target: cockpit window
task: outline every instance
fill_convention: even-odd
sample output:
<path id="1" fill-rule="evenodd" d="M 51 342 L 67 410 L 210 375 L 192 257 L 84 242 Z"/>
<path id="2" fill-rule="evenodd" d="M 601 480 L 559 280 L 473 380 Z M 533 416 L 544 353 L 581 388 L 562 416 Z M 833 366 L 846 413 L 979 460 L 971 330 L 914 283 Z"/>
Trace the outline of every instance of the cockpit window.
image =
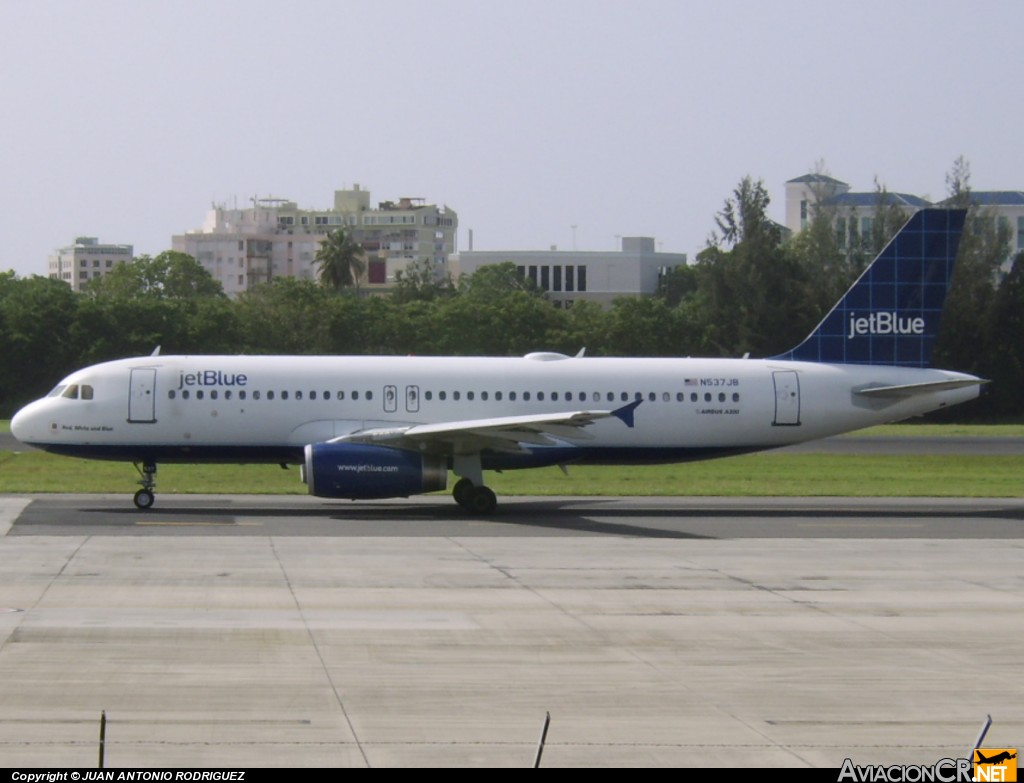
<path id="1" fill-rule="evenodd" d="M 60 397 L 65 388 L 65 385 L 58 385 L 52 390 L 48 393 L 47 397 Z"/>
<path id="2" fill-rule="evenodd" d="M 92 386 L 87 384 L 71 384 L 64 387 L 59 387 L 49 394 L 49 396 L 60 396 L 67 399 L 73 399 L 92 400 L 94 397 L 94 390 Z"/>

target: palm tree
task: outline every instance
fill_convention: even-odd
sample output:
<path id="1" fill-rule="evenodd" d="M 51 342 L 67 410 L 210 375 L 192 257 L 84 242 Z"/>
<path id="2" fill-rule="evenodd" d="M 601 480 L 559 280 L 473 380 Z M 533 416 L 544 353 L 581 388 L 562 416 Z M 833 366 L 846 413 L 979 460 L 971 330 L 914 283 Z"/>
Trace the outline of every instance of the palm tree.
<path id="1" fill-rule="evenodd" d="M 357 288 L 359 280 L 365 269 L 365 264 L 362 258 L 363 248 L 343 229 L 338 229 L 327 234 L 315 256 L 315 261 L 319 266 L 319 276 L 321 284 L 338 291 L 351 287 Z"/>

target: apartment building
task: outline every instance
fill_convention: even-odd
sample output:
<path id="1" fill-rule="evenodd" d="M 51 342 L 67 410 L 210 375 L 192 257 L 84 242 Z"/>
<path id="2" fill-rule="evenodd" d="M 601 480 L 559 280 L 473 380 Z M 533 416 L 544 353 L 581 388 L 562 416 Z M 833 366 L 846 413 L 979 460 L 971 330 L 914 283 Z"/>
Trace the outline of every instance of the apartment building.
<path id="1" fill-rule="evenodd" d="M 323 239 L 332 231 L 343 227 L 363 249 L 366 270 L 358 285 L 364 290 L 385 291 L 393 285 L 398 272 L 415 263 L 430 263 L 441 277 L 446 273 L 447 257 L 456 251 L 458 217 L 450 207 L 427 204 L 425 199 L 408 197 L 381 202 L 372 209 L 369 192 L 357 184 L 351 189 L 335 191 L 333 206 L 325 209 L 306 209 L 287 199 L 254 198 L 245 209 L 214 204 L 200 229 L 172 237 L 172 248 L 192 255 L 211 275 L 220 281 L 226 293 L 233 296 L 281 276 L 314 280 L 319 273 L 314 259 Z"/>

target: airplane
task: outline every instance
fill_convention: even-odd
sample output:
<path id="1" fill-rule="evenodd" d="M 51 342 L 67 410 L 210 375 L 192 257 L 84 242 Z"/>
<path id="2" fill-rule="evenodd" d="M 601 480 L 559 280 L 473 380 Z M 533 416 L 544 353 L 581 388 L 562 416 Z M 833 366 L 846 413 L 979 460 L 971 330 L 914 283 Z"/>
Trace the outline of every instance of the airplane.
<path id="1" fill-rule="evenodd" d="M 770 358 L 598 358 L 539 352 L 520 357 L 161 356 L 157 355 L 110 361 L 71 373 L 45 397 L 22 408 L 11 421 L 11 432 L 22 442 L 57 454 L 134 462 L 141 480 L 133 501 L 140 510 L 153 506 L 157 464 L 219 462 L 297 464 L 311 495 L 327 498 L 363 499 L 408 496 L 446 489 L 449 469 L 458 477 L 451 494 L 469 512 L 484 516 L 496 510 L 497 496 L 484 482 L 483 471 L 566 465 L 570 463 L 625 464 L 684 462 L 771 449 L 916 416 L 975 398 L 984 379 L 928 366 L 965 218 L 965 211 L 927 208 L 915 213 L 810 335 L 794 349 Z"/>
<path id="2" fill-rule="evenodd" d="M 1003 751 L 990 758 L 986 758 L 981 752 L 982 751 L 975 749 L 976 760 L 975 763 L 996 765 L 1002 762 L 1015 759 L 1017 755 L 1016 753 L 1011 753 L 1008 751 Z"/>

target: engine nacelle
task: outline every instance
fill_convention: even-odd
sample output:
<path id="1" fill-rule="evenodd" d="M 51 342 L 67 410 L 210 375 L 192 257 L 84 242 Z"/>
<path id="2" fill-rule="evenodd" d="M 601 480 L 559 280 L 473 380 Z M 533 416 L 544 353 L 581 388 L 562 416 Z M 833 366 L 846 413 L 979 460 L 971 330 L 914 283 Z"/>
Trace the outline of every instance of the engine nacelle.
<path id="1" fill-rule="evenodd" d="M 394 448 L 371 445 L 324 442 L 305 446 L 305 461 L 302 478 L 308 486 L 310 494 L 319 497 L 358 499 L 402 497 L 445 489 L 447 481 L 447 462 L 445 458 Z"/>

